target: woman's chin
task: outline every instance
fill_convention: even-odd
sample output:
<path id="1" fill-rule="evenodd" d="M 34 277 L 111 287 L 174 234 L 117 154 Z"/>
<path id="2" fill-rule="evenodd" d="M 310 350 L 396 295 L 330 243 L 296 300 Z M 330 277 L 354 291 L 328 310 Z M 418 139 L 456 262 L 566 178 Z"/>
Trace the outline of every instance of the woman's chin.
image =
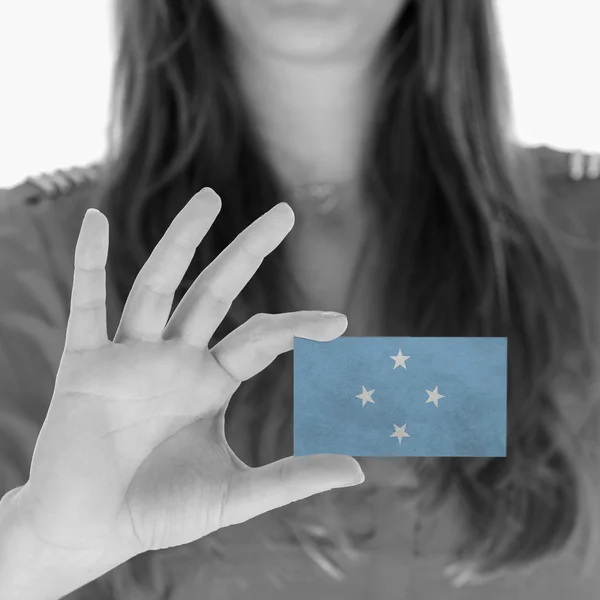
<path id="1" fill-rule="evenodd" d="M 349 23 L 340 16 L 333 19 L 307 14 L 298 17 L 278 19 L 277 25 L 269 28 L 268 35 L 265 31 L 262 41 L 271 55 L 275 55 L 294 61 L 327 61 L 345 58 L 357 44 L 352 42 L 353 38 L 353 30 Z"/>
<path id="2" fill-rule="evenodd" d="M 378 45 L 407 0 L 307 0 L 213 0 L 214 5 L 227 29 L 242 45 L 245 50 L 254 50 L 271 57 L 275 56 L 292 61 L 318 61 L 322 63 L 343 61 L 363 55 L 366 50 L 369 54 Z"/>

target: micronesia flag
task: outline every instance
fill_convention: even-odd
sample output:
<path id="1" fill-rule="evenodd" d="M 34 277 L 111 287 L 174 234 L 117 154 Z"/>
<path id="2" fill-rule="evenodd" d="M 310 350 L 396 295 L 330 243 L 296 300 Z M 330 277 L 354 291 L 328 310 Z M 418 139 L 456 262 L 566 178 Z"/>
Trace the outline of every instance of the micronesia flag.
<path id="1" fill-rule="evenodd" d="M 294 345 L 294 455 L 329 453 L 357 456 L 506 456 L 507 389 L 507 338 L 481 337 L 341 337 L 329 342 L 318 342 L 296 337 Z"/>

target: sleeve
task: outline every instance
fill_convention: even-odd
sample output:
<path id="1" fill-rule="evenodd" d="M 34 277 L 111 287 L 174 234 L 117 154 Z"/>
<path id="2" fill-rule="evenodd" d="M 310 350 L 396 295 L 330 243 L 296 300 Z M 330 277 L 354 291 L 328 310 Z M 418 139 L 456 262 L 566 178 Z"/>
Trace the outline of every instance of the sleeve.
<path id="1" fill-rule="evenodd" d="M 0 497 L 8 491 L 25 483 L 28 477 L 32 454 L 41 426 L 45 418 L 53 391 L 55 378 L 63 351 L 69 305 L 64 286 L 59 284 L 53 259 L 54 252 L 48 245 L 48 235 L 43 232 L 43 219 L 36 219 L 36 210 L 25 205 L 4 203 L 0 207 Z"/>

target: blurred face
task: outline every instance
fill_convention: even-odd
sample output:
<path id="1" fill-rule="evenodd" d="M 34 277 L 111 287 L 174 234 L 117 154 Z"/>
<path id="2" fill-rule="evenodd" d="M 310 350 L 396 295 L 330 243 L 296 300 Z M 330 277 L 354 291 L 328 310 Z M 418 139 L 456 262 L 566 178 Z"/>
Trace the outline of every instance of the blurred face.
<path id="1" fill-rule="evenodd" d="M 407 0 L 211 0 L 225 27 L 230 33 L 233 39 L 240 43 L 248 50 L 298 60 L 312 60 L 343 59 L 362 55 L 378 46 L 398 15 Z"/>

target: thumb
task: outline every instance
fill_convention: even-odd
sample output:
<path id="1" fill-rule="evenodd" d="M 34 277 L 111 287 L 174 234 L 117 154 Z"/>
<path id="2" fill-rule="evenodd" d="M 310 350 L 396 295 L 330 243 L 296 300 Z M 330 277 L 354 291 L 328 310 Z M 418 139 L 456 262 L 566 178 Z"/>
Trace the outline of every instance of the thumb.
<path id="1" fill-rule="evenodd" d="M 222 520 L 222 527 L 246 521 L 256 516 L 310 496 L 336 488 L 356 485 L 364 481 L 364 475 L 357 461 L 350 456 L 322 454 L 296 457 L 291 456 L 258 468 L 252 468 L 239 472 L 232 478 L 226 504 L 223 509 Z"/>

